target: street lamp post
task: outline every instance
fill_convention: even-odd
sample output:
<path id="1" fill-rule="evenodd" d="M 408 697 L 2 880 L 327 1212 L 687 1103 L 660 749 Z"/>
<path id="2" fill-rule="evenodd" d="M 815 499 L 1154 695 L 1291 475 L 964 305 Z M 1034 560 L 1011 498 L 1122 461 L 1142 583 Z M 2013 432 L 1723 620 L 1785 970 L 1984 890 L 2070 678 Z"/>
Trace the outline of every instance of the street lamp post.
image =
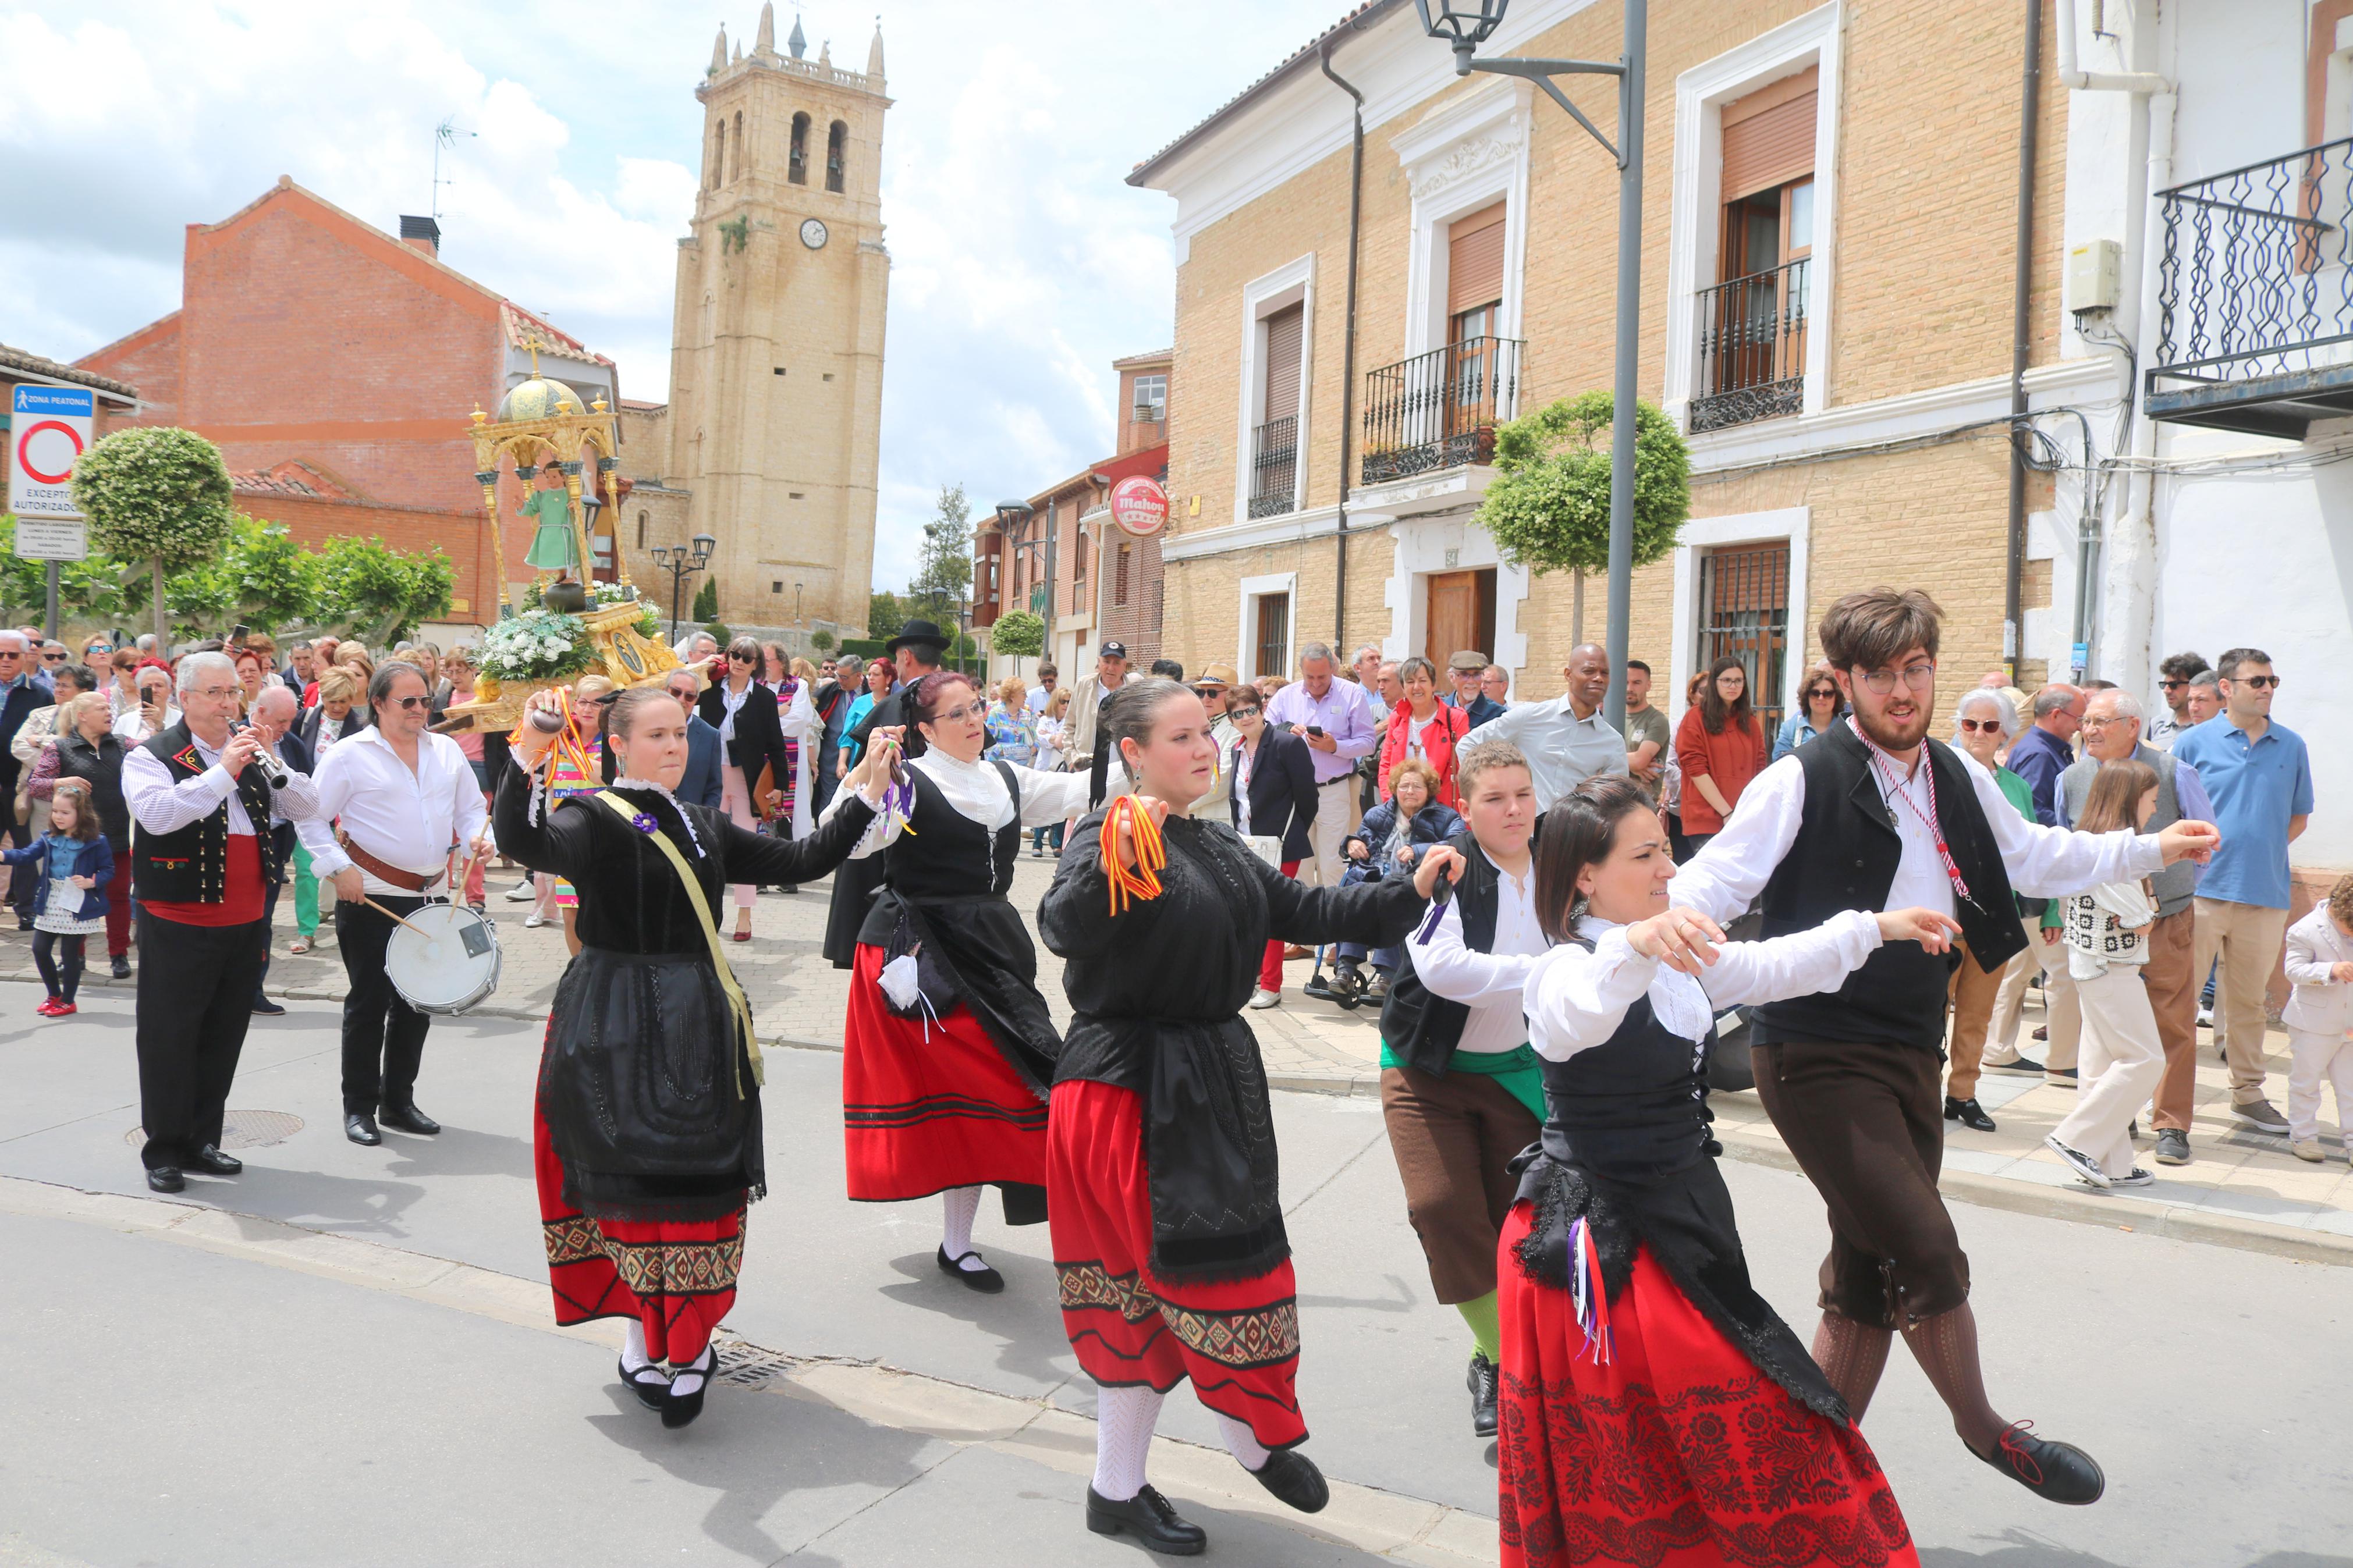
<path id="1" fill-rule="evenodd" d="M 691 545 L 670 546 L 657 545 L 649 551 L 658 569 L 671 575 L 673 582 L 672 609 L 670 636 L 676 642 L 680 619 L 679 609 L 684 576 L 703 571 L 717 541 L 711 535 L 700 532 L 692 537 Z"/>
<path id="2" fill-rule="evenodd" d="M 1474 51 L 1504 20 L 1510 0 L 1415 0 L 1426 32 L 1453 48 L 1458 77 L 1476 70 L 1522 78 L 1535 82 L 1614 158 L 1620 171 L 1606 649 L 1613 672 L 1603 708 L 1606 720 L 1622 730 L 1624 722 L 1624 670 L 1628 653 L 1636 461 L 1635 420 L 1641 208 L 1643 81 L 1648 0 L 1623 0 L 1623 53 L 1619 62 L 1523 58 L 1473 59 Z M 1620 80 L 1618 141 L 1614 145 L 1556 84 L 1555 77 L 1583 74 L 1614 76 Z"/>

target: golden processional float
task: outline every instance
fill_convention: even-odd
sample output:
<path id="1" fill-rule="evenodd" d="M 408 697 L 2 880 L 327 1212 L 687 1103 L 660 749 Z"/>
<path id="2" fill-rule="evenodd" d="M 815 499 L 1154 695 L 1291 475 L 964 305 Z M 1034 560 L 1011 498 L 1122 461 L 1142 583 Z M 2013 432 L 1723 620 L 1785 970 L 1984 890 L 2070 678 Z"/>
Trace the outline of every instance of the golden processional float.
<path id="1" fill-rule="evenodd" d="M 493 417 L 476 407 L 471 416 L 477 470 L 498 553 L 501 614 L 480 645 L 475 698 L 451 706 L 436 728 L 444 732 L 512 730 L 534 690 L 567 685 L 583 674 L 601 671 L 622 688 L 658 684 L 681 663 L 659 639 L 659 615 L 631 583 L 615 531 L 612 583 L 593 583 L 589 507 L 617 503 L 617 415 L 601 396 L 586 408 L 572 388 L 540 376 L 532 342 L 533 376 L 507 392 Z M 501 460 L 511 457 L 526 497 L 516 516 L 534 520 L 534 536 L 525 560 L 542 572 L 524 605 L 515 604 L 509 584 L 505 531 L 497 494 Z"/>

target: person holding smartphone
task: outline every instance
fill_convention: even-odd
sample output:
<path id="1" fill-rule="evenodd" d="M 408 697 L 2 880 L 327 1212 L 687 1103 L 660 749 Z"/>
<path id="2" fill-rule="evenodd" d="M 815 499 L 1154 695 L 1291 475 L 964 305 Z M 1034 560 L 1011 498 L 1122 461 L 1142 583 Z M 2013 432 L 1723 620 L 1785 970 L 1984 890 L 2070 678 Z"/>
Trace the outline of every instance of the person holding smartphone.
<path id="1" fill-rule="evenodd" d="M 114 724 L 114 733 L 122 740 L 126 749 L 137 746 L 181 721 L 180 710 L 173 699 L 173 679 L 171 671 L 160 662 L 152 661 L 138 668 L 133 680 L 137 702 L 124 710 Z"/>

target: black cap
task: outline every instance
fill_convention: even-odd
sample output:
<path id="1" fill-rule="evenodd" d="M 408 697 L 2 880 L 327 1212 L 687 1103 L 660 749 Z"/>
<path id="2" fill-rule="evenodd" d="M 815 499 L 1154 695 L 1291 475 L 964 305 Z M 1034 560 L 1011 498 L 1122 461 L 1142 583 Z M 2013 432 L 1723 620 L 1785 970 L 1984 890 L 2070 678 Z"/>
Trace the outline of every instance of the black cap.
<path id="1" fill-rule="evenodd" d="M 1102 644 L 1099 649 L 1099 657 L 1115 658 L 1124 660 L 1129 657 L 1123 642 L 1115 640 L 1107 640 Z"/>

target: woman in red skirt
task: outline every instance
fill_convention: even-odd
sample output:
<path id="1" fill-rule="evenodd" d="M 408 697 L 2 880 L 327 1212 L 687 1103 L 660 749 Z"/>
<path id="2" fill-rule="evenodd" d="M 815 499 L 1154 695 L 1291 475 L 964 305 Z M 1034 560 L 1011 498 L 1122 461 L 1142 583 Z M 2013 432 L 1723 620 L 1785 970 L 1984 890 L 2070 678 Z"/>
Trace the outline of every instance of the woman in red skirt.
<path id="1" fill-rule="evenodd" d="M 1154 679 L 1124 690 L 1098 742 L 1117 749 L 1139 793 L 1084 819 L 1070 840 L 1039 917 L 1046 944 L 1066 959 L 1065 985 L 1076 1015 L 1058 1066 L 1048 1138 L 1051 1235 L 1065 1328 L 1081 1364 L 1098 1384 L 1098 1461 L 1087 1499 L 1087 1528 L 1099 1533 L 1132 1532 L 1155 1552 L 1198 1554 L 1207 1538 L 1145 1481 L 1145 1458 L 1164 1394 L 1187 1377 L 1217 1419 L 1229 1449 L 1276 1497 L 1305 1512 L 1322 1509 L 1329 1494 L 1317 1467 L 1295 1448 L 1308 1436 L 1294 1391 L 1300 1331 L 1264 1072 L 1255 1038 L 1242 1018 L 1267 942 L 1395 943 L 1410 929 L 1439 874 L 1460 862 L 1443 847 L 1426 851 L 1415 882 L 1400 879 L 1340 889 L 1303 888 L 1256 857 L 1228 825 L 1191 819 L 1188 808 L 1210 789 L 1218 752 L 1200 699 L 1173 681 Z M 1118 812 L 1107 865 L 1103 824 Z"/>
<path id="2" fill-rule="evenodd" d="M 1630 778 L 1609 775 L 1582 783 L 1548 813 L 1535 860 L 1535 909 L 1553 948 L 1538 960 L 1524 993 L 1531 1045 L 1542 1059 L 1549 1116 L 1501 1238 L 1502 1426 L 1499 1452 L 1502 1561 L 1510 1568 L 1612 1563 L 1660 1568 L 1912 1565 L 1918 1562 L 1901 1510 L 1845 1405 L 1788 1326 L 1751 1287 L 1706 1109 L 1705 1046 L 1719 1008 L 1834 989 L 1884 942 L 1918 941 L 1934 952 L 1948 949 L 1955 922 L 1926 910 L 1844 913 L 1810 931 L 1757 942 L 1719 944 L 1696 976 L 1662 964 L 1659 932 L 1674 866 L 1655 805 Z"/>
<path id="3" fill-rule="evenodd" d="M 501 847 L 533 871 L 565 878 L 577 889 L 579 949 L 563 975 L 551 1014 L 534 1109 L 534 1167 L 557 1322 L 627 1319 L 620 1377 L 672 1427 L 699 1415 L 716 1360 L 710 1335 L 734 1302 L 747 1202 L 765 1194 L 758 1053 L 741 991 L 726 969 L 712 919 L 730 881 L 781 883 L 819 878 L 842 861 L 874 812 L 855 792 L 871 787 L 870 769 L 852 774 L 841 811 L 825 831 L 794 843 L 738 828 L 721 812 L 674 798 L 688 759 L 686 709 L 660 689 L 636 689 L 612 701 L 608 739 L 618 772 L 610 789 L 552 803 L 530 773 L 555 737 L 526 721 L 513 744 L 514 766 L 499 782 L 493 817 Z M 541 691 L 529 703 L 533 712 L 561 713 L 557 695 Z"/>
<path id="4" fill-rule="evenodd" d="M 1023 828 L 1060 822 L 1083 809 L 1089 780 L 1084 774 L 1048 773 L 984 758 L 986 699 L 965 675 L 939 670 L 916 682 L 905 699 L 913 724 L 893 805 L 866 831 L 853 856 L 882 856 L 887 881 L 860 928 L 845 1030 L 843 1091 L 848 1195 L 855 1201 L 898 1202 L 941 1195 L 944 1220 L 936 1267 L 973 1290 L 999 1292 L 1004 1279 L 974 1248 L 970 1238 L 984 1184 L 1000 1186 L 1008 1224 L 1034 1224 L 1045 1219 L 1047 1096 L 1061 1041 L 1036 984 L 1036 951 L 1008 893 Z"/>

